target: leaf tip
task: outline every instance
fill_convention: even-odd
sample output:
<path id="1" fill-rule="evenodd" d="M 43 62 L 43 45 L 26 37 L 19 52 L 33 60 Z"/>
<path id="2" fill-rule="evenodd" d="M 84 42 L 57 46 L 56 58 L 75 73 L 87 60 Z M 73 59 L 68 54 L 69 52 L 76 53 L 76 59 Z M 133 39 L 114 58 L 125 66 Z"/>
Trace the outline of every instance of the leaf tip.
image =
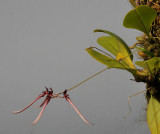
<path id="1" fill-rule="evenodd" d="M 94 47 L 90 47 L 85 49 L 87 52 L 91 50 L 93 50 Z"/>
<path id="2" fill-rule="evenodd" d="M 103 32 L 103 30 L 99 29 L 95 29 L 94 32 Z"/>

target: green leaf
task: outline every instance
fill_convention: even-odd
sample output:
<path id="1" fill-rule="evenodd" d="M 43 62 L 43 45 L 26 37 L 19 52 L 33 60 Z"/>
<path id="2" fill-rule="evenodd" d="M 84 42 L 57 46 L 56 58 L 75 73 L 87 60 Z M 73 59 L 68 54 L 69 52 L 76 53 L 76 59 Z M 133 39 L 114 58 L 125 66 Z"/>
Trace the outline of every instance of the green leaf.
<path id="1" fill-rule="evenodd" d="M 133 60 L 133 56 L 131 51 L 128 46 L 123 39 L 122 39 L 117 35 L 111 32 L 106 30 L 97 29 L 93 31 L 96 32 L 102 32 L 108 34 L 118 40 L 121 44 L 126 50 L 128 52 L 129 56 L 131 59 L 132 60 Z"/>
<path id="2" fill-rule="evenodd" d="M 151 71 L 153 71 L 154 68 L 157 70 L 159 67 L 160 58 L 156 57 L 153 57 L 153 58 L 146 61 L 146 62 L 148 65 Z"/>
<path id="3" fill-rule="evenodd" d="M 97 41 L 99 45 L 100 45 L 111 53 L 115 56 L 117 56 L 118 50 L 119 52 L 118 47 L 116 42 L 118 41 L 113 37 L 108 36 L 104 36 L 99 38 L 98 37 Z"/>
<path id="4" fill-rule="evenodd" d="M 160 58 L 158 57 L 152 57 L 154 58 L 144 61 L 139 61 L 135 62 L 135 64 L 143 68 L 148 70 L 150 73 L 151 74 L 153 74 L 154 69 L 158 70 L 160 67 Z"/>
<path id="5" fill-rule="evenodd" d="M 129 66 L 125 64 L 123 64 L 117 61 L 117 60 L 104 55 L 105 54 L 102 54 L 96 51 L 91 48 L 87 48 L 86 50 L 93 58 L 102 63 L 106 65 L 110 68 L 115 68 L 124 69 L 129 68 Z"/>
<path id="6" fill-rule="evenodd" d="M 129 12 L 127 14 L 124 19 L 123 23 L 124 27 L 129 28 L 131 28 L 139 30 L 145 33 L 149 36 L 149 33 L 152 22 L 153 22 L 157 15 L 156 11 L 152 8 L 147 6 L 141 5 L 139 6 L 138 6 L 133 10 L 132 10 Z"/>
<path id="7" fill-rule="evenodd" d="M 136 61 L 135 64 L 145 69 L 147 68 L 148 69 L 146 66 L 145 61 Z"/>
<path id="8" fill-rule="evenodd" d="M 123 61 L 127 63 L 125 64 L 128 64 L 131 68 L 135 68 L 134 64 L 133 64 L 132 60 L 131 60 L 127 50 L 126 49 L 123 44 L 116 39 L 116 38 L 108 36 L 104 36 L 99 38 L 98 38 L 97 42 L 104 48 L 110 52 L 114 55 L 115 55 L 117 60 L 125 60 Z"/>
<path id="9" fill-rule="evenodd" d="M 151 94 L 151 96 L 147 109 L 147 118 L 148 126 L 151 132 L 151 134 L 160 134 L 160 104 Z"/>
<path id="10" fill-rule="evenodd" d="M 118 60 L 123 60 L 130 68 L 135 69 L 136 69 L 136 68 L 133 63 L 129 55 L 129 54 L 123 45 L 118 41 L 116 42 L 118 47 L 119 51 L 116 57 L 117 60 L 120 61 Z"/>
<path id="11" fill-rule="evenodd" d="M 93 50 L 92 46 L 91 48 L 87 48 L 86 50 L 93 58 L 102 63 L 103 63 L 103 64 L 108 66 L 108 68 L 114 68 L 126 70 L 133 74 L 135 77 L 136 75 L 137 69 L 130 68 L 125 62 L 121 61 L 121 62 L 116 60 L 116 59 L 111 58 L 105 55 L 94 50 Z"/>

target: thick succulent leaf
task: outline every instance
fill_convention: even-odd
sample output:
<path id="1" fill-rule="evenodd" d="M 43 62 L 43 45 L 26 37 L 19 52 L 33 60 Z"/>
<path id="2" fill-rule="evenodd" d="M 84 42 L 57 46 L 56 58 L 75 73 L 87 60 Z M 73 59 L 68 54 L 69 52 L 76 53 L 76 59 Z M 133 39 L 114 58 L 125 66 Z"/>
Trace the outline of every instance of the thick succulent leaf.
<path id="1" fill-rule="evenodd" d="M 152 96 L 151 96 L 147 109 L 147 118 L 148 126 L 151 132 L 151 134 L 160 134 L 160 103 Z"/>
<path id="2" fill-rule="evenodd" d="M 141 5 L 139 6 L 138 6 L 133 10 L 132 10 L 129 12 L 127 14 L 124 19 L 123 24 L 126 28 L 131 28 L 139 30 L 145 33 L 149 36 L 149 34 L 150 28 L 152 23 L 156 17 L 157 13 L 156 12 L 153 8 L 147 6 Z"/>
<path id="3" fill-rule="evenodd" d="M 148 70 L 151 74 L 153 73 L 154 69 L 158 70 L 160 67 L 160 58 L 158 57 L 152 57 L 154 58 L 144 61 L 139 61 L 135 62 L 135 64 L 143 68 Z"/>
<path id="4" fill-rule="evenodd" d="M 115 56 L 117 56 L 119 50 L 118 49 L 117 42 L 116 44 L 117 40 L 113 37 L 109 36 L 103 36 L 99 38 L 98 37 L 97 41 L 99 45 L 100 45 L 111 53 Z"/>
<path id="5" fill-rule="evenodd" d="M 102 32 L 108 34 L 118 40 L 123 47 L 125 48 L 128 53 L 130 58 L 132 59 L 130 60 L 133 60 L 133 56 L 131 51 L 128 46 L 123 39 L 122 39 L 117 35 L 111 32 L 106 30 L 97 29 L 93 31 L 96 32 Z"/>
<path id="6" fill-rule="evenodd" d="M 125 64 L 119 62 L 115 59 L 111 58 L 96 51 L 90 48 L 87 48 L 86 50 L 93 58 L 102 63 L 106 65 L 110 68 L 114 68 L 125 69 L 130 67 Z"/>

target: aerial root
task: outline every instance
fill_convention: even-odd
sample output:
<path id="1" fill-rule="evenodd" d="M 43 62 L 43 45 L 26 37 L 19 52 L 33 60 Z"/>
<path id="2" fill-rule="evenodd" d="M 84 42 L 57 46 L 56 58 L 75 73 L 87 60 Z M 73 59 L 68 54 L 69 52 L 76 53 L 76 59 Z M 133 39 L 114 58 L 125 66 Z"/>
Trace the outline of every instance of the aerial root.
<path id="1" fill-rule="evenodd" d="M 124 120 L 131 112 L 130 99 L 131 98 L 144 92 L 150 89 L 148 88 L 142 91 L 137 93 L 130 96 L 128 96 L 128 101 L 129 111 L 125 117 L 124 115 Z"/>

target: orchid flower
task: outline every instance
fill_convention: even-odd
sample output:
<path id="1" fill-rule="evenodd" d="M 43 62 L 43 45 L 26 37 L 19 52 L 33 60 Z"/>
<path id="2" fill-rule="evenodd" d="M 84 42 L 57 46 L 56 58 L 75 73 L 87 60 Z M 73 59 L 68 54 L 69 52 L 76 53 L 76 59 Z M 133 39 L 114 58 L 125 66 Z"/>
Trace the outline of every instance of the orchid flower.
<path id="1" fill-rule="evenodd" d="M 43 96 L 48 95 L 46 97 L 42 103 L 39 107 L 42 107 L 43 105 L 43 107 L 36 119 L 32 124 L 33 125 L 37 123 L 41 117 L 43 113 L 45 108 L 51 99 L 52 97 L 53 99 L 53 91 L 51 87 L 49 91 L 48 88 L 44 87 L 46 88 L 46 91 L 44 91 L 33 101 L 27 106 L 25 108 L 18 111 L 14 111 L 11 113 L 17 114 L 22 112 L 28 108 L 34 103 L 42 97 L 45 97 Z"/>
<path id="2" fill-rule="evenodd" d="M 64 97 L 66 100 L 74 109 L 84 122 L 91 125 L 95 125 L 94 124 L 90 122 L 86 119 L 84 117 L 76 107 L 72 102 L 68 94 L 67 95 L 67 91 L 66 89 L 63 93 Z"/>
<path id="3" fill-rule="evenodd" d="M 22 112 L 28 108 L 34 103 L 42 97 L 46 96 L 46 97 L 43 102 L 39 105 L 39 107 L 43 107 L 42 108 L 39 114 L 36 119 L 32 122 L 32 125 L 36 124 L 40 119 L 46 107 L 52 98 L 65 98 L 68 103 L 69 101 L 69 103 L 75 110 L 84 122 L 88 124 L 94 125 L 94 124 L 85 119 L 76 107 L 72 102 L 71 99 L 70 100 L 68 93 L 67 95 L 67 90 L 66 90 L 63 92 L 58 94 L 53 94 L 53 91 L 51 87 L 49 91 L 49 89 L 45 87 L 46 89 L 46 91 L 44 91 L 33 101 L 27 106 L 24 108 L 18 111 L 14 111 L 11 113 L 17 114 Z M 61 94 L 63 93 L 63 96 L 60 96 L 60 94 Z"/>

